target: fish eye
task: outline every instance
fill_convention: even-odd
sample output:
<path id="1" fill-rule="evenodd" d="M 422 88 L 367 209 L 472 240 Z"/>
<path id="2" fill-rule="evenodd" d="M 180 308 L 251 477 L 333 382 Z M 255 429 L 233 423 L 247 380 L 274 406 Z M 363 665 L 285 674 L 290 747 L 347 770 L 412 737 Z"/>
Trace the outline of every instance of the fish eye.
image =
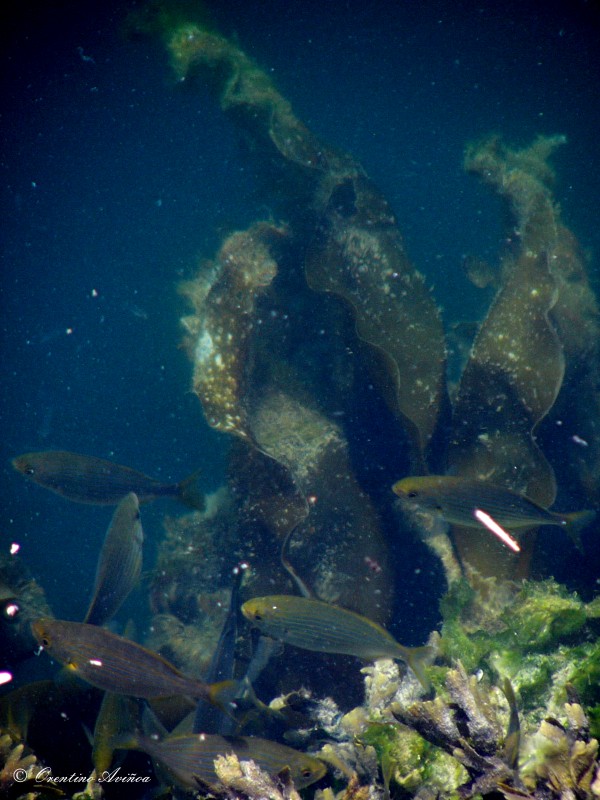
<path id="1" fill-rule="evenodd" d="M 258 612 L 255 612 L 253 616 L 254 620 L 259 621 L 261 621 L 263 617 L 261 616 L 263 615 Z"/>
<path id="2" fill-rule="evenodd" d="M 301 773 L 302 777 L 307 778 L 311 777 L 312 773 L 312 770 L 308 767 L 306 767 L 301 770 Z"/>
<path id="3" fill-rule="evenodd" d="M 24 468 L 24 474 L 28 475 L 32 475 L 35 474 L 35 470 L 33 466 L 29 466 L 29 465 Z"/>
<path id="4" fill-rule="evenodd" d="M 48 637 L 47 636 L 43 636 L 40 641 L 41 644 L 43 648 L 45 648 L 49 647 L 50 643 L 50 641 Z"/>
<path id="5" fill-rule="evenodd" d="M 416 498 L 418 495 L 419 494 L 415 491 L 410 491 L 407 493 L 407 497 L 413 499 L 411 498 Z"/>

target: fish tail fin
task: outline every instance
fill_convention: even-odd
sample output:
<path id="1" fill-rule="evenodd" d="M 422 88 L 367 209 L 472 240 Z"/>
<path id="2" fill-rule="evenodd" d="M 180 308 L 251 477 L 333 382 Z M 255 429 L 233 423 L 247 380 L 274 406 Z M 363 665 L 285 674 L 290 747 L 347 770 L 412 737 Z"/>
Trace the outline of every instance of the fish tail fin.
<path id="1" fill-rule="evenodd" d="M 582 553 L 583 549 L 580 532 L 589 525 L 596 517 L 596 512 L 593 510 L 581 510 L 583 511 L 574 512 L 563 515 L 566 525 L 566 531 L 576 547 Z"/>
<path id="2" fill-rule="evenodd" d="M 425 690 L 429 691 L 431 685 L 425 669 L 432 661 L 435 656 L 436 652 L 434 647 L 427 645 L 427 646 L 412 648 L 406 648 L 405 660 L 414 673 Z"/>
<path id="3" fill-rule="evenodd" d="M 233 712 L 236 707 L 235 700 L 240 688 L 240 682 L 236 680 L 227 680 L 210 684 L 209 683 L 207 700 L 217 707 L 226 714 L 233 718 Z"/>
<path id="4" fill-rule="evenodd" d="M 204 511 L 206 506 L 206 500 L 204 492 L 202 492 L 199 486 L 199 478 L 202 470 L 197 470 L 177 484 L 177 493 L 180 501 L 189 507 L 199 511 Z"/>

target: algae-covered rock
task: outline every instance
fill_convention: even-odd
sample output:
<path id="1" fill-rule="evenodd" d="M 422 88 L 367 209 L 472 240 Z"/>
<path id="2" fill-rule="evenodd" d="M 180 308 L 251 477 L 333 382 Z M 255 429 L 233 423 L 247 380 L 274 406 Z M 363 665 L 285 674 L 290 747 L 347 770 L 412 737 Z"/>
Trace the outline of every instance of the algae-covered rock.
<path id="1" fill-rule="evenodd" d="M 598 746 L 588 719 L 580 704 L 572 700 L 576 691 L 568 684 L 562 686 L 560 701 L 552 683 L 558 672 L 556 662 L 546 675 L 537 702 L 542 698 L 547 704 L 532 708 L 531 700 L 505 680 L 502 691 L 497 687 L 498 678 L 489 678 L 479 670 L 471 673 L 457 660 L 452 667 L 443 669 L 443 679 L 437 682 L 436 695 L 432 700 L 409 696 L 397 671 L 386 662 L 380 662 L 366 671 L 366 704 L 344 716 L 342 726 L 359 745 L 375 748 L 383 782 L 419 798 L 425 787 L 441 798 L 469 798 L 498 792 L 513 800 L 517 797 L 544 798 L 564 798 L 567 790 L 586 800 L 596 797 L 593 788 L 600 766 L 597 760 Z M 515 659 L 514 683 L 516 688 L 529 668 L 527 663 L 518 666 L 520 659 Z M 577 661 L 576 649 L 568 655 L 566 648 L 558 646 L 555 650 L 563 660 L 567 656 Z"/>
<path id="2" fill-rule="evenodd" d="M 347 446 L 342 429 L 322 414 L 279 392 L 265 397 L 254 413 L 252 422 L 257 444 L 278 462 L 286 466 L 304 497 L 310 498 L 308 518 L 297 526 L 290 546 L 290 555 L 295 566 L 319 597 L 359 611 L 374 619 L 383 620 L 387 617 L 388 599 L 392 591 L 390 570 L 385 567 L 389 560 L 388 549 L 383 537 L 380 520 L 371 500 L 354 477 Z M 376 576 L 365 567 L 365 559 L 371 559 L 383 567 Z"/>
<path id="3" fill-rule="evenodd" d="M 231 234 L 223 244 L 214 263 L 203 268 L 195 280 L 182 285 L 181 290 L 190 300 L 196 312 L 183 320 L 194 365 L 194 388 L 200 399 L 209 425 L 224 432 L 233 433 L 244 439 L 251 438 L 246 419 L 247 385 L 252 334 L 257 322 L 257 296 L 269 286 L 277 274 L 277 263 L 271 251 L 272 246 L 285 235 L 285 229 L 266 222 L 253 224 L 248 230 Z"/>
<path id="4" fill-rule="evenodd" d="M 225 618 L 231 591 L 231 571 L 238 561 L 238 535 L 237 520 L 231 496 L 227 489 L 222 488 L 208 497 L 205 511 L 189 513 L 175 518 L 167 517 L 164 521 L 165 534 L 159 545 L 156 564 L 151 574 L 149 592 L 150 607 L 153 614 L 147 645 L 175 663 L 188 674 L 202 677 L 209 664 Z"/>
<path id="5" fill-rule="evenodd" d="M 488 675 L 508 677 L 513 685 L 530 729 L 537 726 L 546 715 L 555 714 L 564 704 L 568 687 L 573 685 L 584 703 L 593 707 L 600 703 L 600 650 L 595 635 L 595 604 L 586 605 L 580 598 L 552 580 L 540 582 L 529 581 L 519 585 L 491 579 L 479 579 L 476 589 L 465 581 L 453 585 L 442 602 L 443 623 L 440 651 L 449 662 L 459 657 L 468 671 L 483 669 Z"/>
<path id="6" fill-rule="evenodd" d="M 218 756 L 215 760 L 215 771 L 219 780 L 223 786 L 223 790 L 219 791 L 219 795 L 234 800 L 263 800 L 267 798 L 271 800 L 301 800 L 288 772 L 280 779 L 272 778 L 252 760 L 240 760 L 234 753 L 222 756 Z"/>
<path id="7" fill-rule="evenodd" d="M 201 612 L 202 594 L 217 591 L 229 580 L 229 572 L 236 563 L 236 548 L 238 537 L 234 504 L 229 491 L 223 487 L 207 497 L 207 506 L 205 512 L 193 512 L 177 517 L 165 517 L 164 522 L 165 533 L 158 550 L 156 564 L 152 572 L 150 586 L 150 605 L 153 613 L 170 613 L 180 617 L 185 622 L 193 621 Z"/>
<path id="8" fill-rule="evenodd" d="M 573 636 L 573 627 L 560 628 L 550 625 L 548 634 L 540 638 L 537 645 L 546 647 L 546 652 L 520 656 L 517 649 L 485 652 L 485 646 L 480 647 L 481 668 L 466 669 L 458 659 L 449 667 L 439 666 L 434 698 L 422 698 L 394 663 L 383 660 L 365 669 L 365 704 L 344 715 L 328 732 L 336 755 L 360 770 L 359 748 L 375 750 L 381 775 L 373 783 L 419 798 L 425 790 L 440 798 L 468 798 L 497 793 L 511 800 L 519 797 L 546 800 L 573 797 L 589 800 L 596 797 L 600 765 L 593 725 L 580 705 L 575 687 L 562 678 L 573 676 L 583 657 L 580 644 L 569 648 L 556 642 L 562 636 Z M 524 592 L 522 599 L 516 592 L 520 611 L 534 609 L 541 592 Z M 566 602 L 570 599 L 550 584 L 547 593 L 555 602 L 552 612 L 560 616 L 560 599 Z M 490 644 L 501 620 L 503 611 L 490 619 L 489 632 L 480 636 Z M 474 591 L 467 581 L 458 593 L 465 605 Z M 528 690 L 528 682 L 537 670 L 538 680 L 537 694 Z M 505 676 L 501 690 L 499 675 L 512 675 L 509 683 Z M 455 600 L 447 599 L 446 615 Z M 584 605 L 571 598 L 577 608 Z M 500 664 L 502 656 L 512 660 Z M 481 621 L 486 612 L 478 611 Z"/>
<path id="9" fill-rule="evenodd" d="M 525 785 L 538 796 L 539 789 L 550 793 L 552 797 L 576 797 L 585 800 L 591 800 L 600 796 L 600 763 L 598 759 L 598 739 L 590 737 L 588 720 L 581 706 L 577 703 L 566 703 L 560 716 L 564 720 L 564 724 L 556 718 L 543 720 L 537 732 L 527 744 L 522 773 Z"/>

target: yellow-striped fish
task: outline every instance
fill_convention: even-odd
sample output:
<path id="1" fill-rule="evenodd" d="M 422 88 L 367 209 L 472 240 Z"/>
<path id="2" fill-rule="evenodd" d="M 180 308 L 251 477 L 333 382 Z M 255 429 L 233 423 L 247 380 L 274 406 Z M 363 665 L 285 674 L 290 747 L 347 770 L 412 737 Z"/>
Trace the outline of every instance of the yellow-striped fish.
<path id="1" fill-rule="evenodd" d="M 380 625 L 359 614 L 319 600 L 291 595 L 275 595 L 251 599 L 242 605 L 242 614 L 263 633 L 297 647 L 318 652 L 352 655 L 365 660 L 374 660 L 384 658 L 400 659 L 407 663 L 425 688 L 430 688 L 424 667 L 434 654 L 430 646 L 414 648 L 406 647 L 399 643 Z"/>
<path id="2" fill-rule="evenodd" d="M 207 734 L 194 734 L 168 737 L 160 741 L 137 734 L 117 739 L 116 746 L 127 749 L 139 749 L 162 764 L 183 788 L 199 789 L 199 783 L 218 789 L 219 783 L 214 768 L 214 760 L 221 755 L 234 754 L 241 760 L 252 760 L 271 775 L 276 775 L 288 767 L 296 788 L 301 789 L 319 780 L 327 772 L 324 764 L 316 758 L 275 742 L 257 737 L 229 737 Z"/>
<path id="3" fill-rule="evenodd" d="M 141 572 L 142 558 L 143 533 L 137 496 L 132 492 L 124 497 L 117 506 L 106 534 L 98 562 L 92 600 L 83 622 L 100 626 L 111 620 L 138 581 Z"/>
<path id="4" fill-rule="evenodd" d="M 570 513 L 556 513 L 540 506 L 522 494 L 485 481 L 449 476 L 412 476 L 404 478 L 393 485 L 393 491 L 408 505 L 431 510 L 440 514 L 448 523 L 465 527 L 484 529 L 483 525 L 474 514 L 477 509 L 484 511 L 500 526 L 510 531 L 517 531 L 544 525 L 562 526 L 577 543 L 578 539 L 578 530 L 592 522 L 596 515 L 594 511 L 588 510 Z"/>
<path id="5" fill-rule="evenodd" d="M 98 776 L 109 770 L 113 762 L 116 738 L 130 731 L 135 724 L 138 716 L 138 700 L 134 698 L 109 692 L 105 692 L 96 720 L 93 733 L 92 762 Z"/>
<path id="6" fill-rule="evenodd" d="M 209 684 L 184 675 L 169 662 L 156 653 L 98 626 L 75 622 L 43 618 L 32 622 L 32 631 L 37 641 L 47 653 L 85 681 L 105 691 L 147 699 L 172 695 L 186 695 L 197 699 L 201 698 L 220 705 L 222 696 L 236 685 L 232 682 Z"/>

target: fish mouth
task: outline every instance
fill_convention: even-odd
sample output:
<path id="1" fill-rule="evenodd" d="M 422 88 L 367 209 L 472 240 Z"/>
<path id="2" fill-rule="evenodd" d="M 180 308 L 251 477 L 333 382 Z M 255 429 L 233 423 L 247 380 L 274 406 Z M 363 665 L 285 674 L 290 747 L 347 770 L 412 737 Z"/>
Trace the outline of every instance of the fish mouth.
<path id="1" fill-rule="evenodd" d="M 402 498 L 406 496 L 406 492 L 404 490 L 401 485 L 401 481 L 398 481 L 391 486 L 392 490 L 398 497 Z"/>

